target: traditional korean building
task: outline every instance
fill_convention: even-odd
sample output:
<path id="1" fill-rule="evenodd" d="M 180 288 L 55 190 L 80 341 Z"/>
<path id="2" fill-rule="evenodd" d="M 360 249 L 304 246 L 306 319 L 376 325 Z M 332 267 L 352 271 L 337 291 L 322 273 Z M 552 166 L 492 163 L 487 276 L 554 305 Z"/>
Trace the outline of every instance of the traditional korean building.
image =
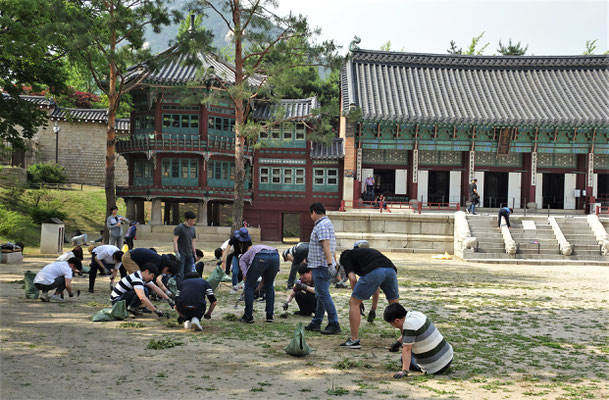
<path id="1" fill-rule="evenodd" d="M 117 194 L 126 200 L 128 214 L 140 221 L 144 220 L 144 202 L 152 201 L 150 224 L 175 224 L 181 220 L 180 204 L 197 203 L 199 224 L 220 225 L 220 208 L 233 202 L 234 172 L 234 108 L 217 84 L 220 80 L 226 85 L 234 84 L 233 66 L 212 55 L 200 55 L 205 68 L 212 73 L 205 86 L 192 87 L 197 68 L 184 65 L 181 59 L 167 62 L 155 70 L 134 69 L 132 78 L 141 80 L 142 85 L 132 92 L 134 107 L 131 119 L 131 133 L 117 142 L 117 150 L 128 159 L 129 173 L 129 184 L 118 188 Z M 331 209 L 338 209 L 342 190 L 342 140 L 337 140 L 330 145 L 313 145 L 307 139 L 307 129 L 304 121 L 318 105 L 316 98 L 281 100 L 280 104 L 261 103 L 254 108 L 248 117 L 261 122 L 273 119 L 277 107 L 283 107 L 285 122 L 261 133 L 262 146 L 258 148 L 246 147 L 246 186 L 244 218 L 250 226 L 260 226 L 262 240 L 281 240 L 288 236 L 298 239 L 306 238 L 312 228 L 308 207 L 312 201 L 323 201 Z M 216 91 L 215 101 L 210 104 L 185 104 L 179 100 L 184 97 L 185 90 L 201 93 Z M 259 77 L 252 77 L 250 84 L 257 85 Z"/>
<path id="2" fill-rule="evenodd" d="M 377 190 L 386 193 L 394 200 L 416 200 L 428 203 L 464 203 L 468 198 L 468 183 L 476 177 L 483 207 L 501 206 L 564 209 L 583 209 L 590 203 L 609 200 L 609 56 L 527 56 L 519 57 L 416 54 L 354 49 L 350 54 L 342 72 L 341 93 L 343 112 L 357 108 L 361 110 L 361 120 L 353 123 L 342 117 L 340 135 L 345 141 L 345 179 L 343 195 L 347 208 L 364 192 L 362 181 L 371 173 L 376 178 Z"/>

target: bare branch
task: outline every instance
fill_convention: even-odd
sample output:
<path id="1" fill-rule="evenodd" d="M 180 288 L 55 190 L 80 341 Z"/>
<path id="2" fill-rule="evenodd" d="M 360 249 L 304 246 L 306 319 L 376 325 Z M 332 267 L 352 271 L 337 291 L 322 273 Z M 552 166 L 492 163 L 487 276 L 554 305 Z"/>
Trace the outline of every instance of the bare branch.
<path id="1" fill-rule="evenodd" d="M 206 1 L 205 3 L 214 11 L 220 16 L 225 23 L 230 32 L 233 32 L 234 34 L 234 30 L 230 23 L 224 16 L 210 1 Z M 234 7 L 231 0 L 231 8 L 235 8 Z"/>

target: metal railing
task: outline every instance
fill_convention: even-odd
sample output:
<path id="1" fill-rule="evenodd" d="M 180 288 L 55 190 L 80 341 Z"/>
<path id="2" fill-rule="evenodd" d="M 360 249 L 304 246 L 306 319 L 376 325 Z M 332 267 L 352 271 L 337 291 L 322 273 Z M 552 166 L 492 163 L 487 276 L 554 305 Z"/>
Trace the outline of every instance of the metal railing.
<path id="1" fill-rule="evenodd" d="M 447 202 L 443 203 L 417 202 L 413 203 L 407 202 L 385 201 L 381 202 L 377 201 L 370 201 L 358 200 L 354 201 L 348 200 L 341 200 L 341 205 L 338 211 L 346 211 L 346 207 L 350 206 L 354 209 L 368 209 L 373 210 L 378 209 L 381 214 L 384 211 L 389 212 L 393 209 L 406 209 L 421 214 L 423 210 L 433 210 L 460 211 L 460 205 L 458 202 L 452 203 Z"/>

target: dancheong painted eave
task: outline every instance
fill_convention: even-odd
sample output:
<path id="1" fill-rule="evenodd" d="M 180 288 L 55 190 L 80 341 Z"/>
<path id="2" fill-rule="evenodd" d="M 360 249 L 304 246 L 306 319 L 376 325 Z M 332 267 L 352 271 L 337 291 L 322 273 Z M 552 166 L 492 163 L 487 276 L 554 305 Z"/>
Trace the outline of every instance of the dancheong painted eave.
<path id="1" fill-rule="evenodd" d="M 361 50 L 357 50 L 351 53 L 342 70 L 341 87 L 343 110 L 355 106 L 360 108 L 364 120 L 443 124 L 529 126 L 582 126 L 606 128 L 609 124 L 609 56 L 473 56 L 422 54 Z"/>

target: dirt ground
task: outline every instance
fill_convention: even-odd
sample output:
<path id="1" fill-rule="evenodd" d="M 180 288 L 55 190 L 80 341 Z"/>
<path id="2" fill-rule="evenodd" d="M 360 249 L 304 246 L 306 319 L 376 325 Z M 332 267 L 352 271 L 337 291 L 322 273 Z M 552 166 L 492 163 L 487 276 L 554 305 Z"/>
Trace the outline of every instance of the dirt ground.
<path id="1" fill-rule="evenodd" d="M 332 289 L 344 334 L 330 337 L 307 332 L 306 339 L 315 352 L 304 358 L 289 357 L 284 351 L 298 322 L 309 323 L 309 319 L 291 315 L 298 308 L 293 301 L 288 318 L 279 318 L 286 290 L 277 291 L 275 323 L 264 323 L 263 303 L 255 303 L 255 324 L 243 324 L 229 319 L 242 316 L 243 307 L 225 283 L 217 290 L 218 306 L 211 320 L 204 322 L 203 332 L 186 331 L 174 321 L 149 316 L 116 322 L 91 322 L 90 317 L 109 303 L 108 277 L 98 277 L 95 295 L 86 293 L 87 277 L 76 277 L 74 285 L 84 293 L 61 304 L 25 299 L 21 281 L 25 270 L 37 271 L 53 258 L 31 257 L 19 266 L 0 264 L 0 398 L 5 399 L 106 399 L 118 396 L 135 399 L 191 399 L 209 397 L 220 399 L 300 397 L 310 399 L 356 398 L 387 399 L 560 399 L 609 398 L 609 267 L 493 265 L 469 264 L 456 260 L 449 261 L 433 260 L 429 255 L 387 254 L 398 265 L 401 302 L 405 307 L 426 313 L 454 347 L 455 358 L 448 375 L 430 376 L 413 373 L 405 379 L 394 380 L 391 375 L 400 368 L 399 355 L 385 350 L 400 333 L 381 320 L 386 301 L 382 298 L 374 325 L 361 321 L 362 350 L 339 349 L 338 344 L 348 336 L 348 289 Z M 163 338 L 181 344 L 162 350 L 146 349 L 151 339 Z M 203 247 L 206 255 L 205 276 L 211 272 L 214 243 Z M 169 243 L 136 242 L 136 247 L 155 247 L 161 252 L 170 250 Z M 283 262 L 275 287 L 284 287 L 289 265 Z"/>

